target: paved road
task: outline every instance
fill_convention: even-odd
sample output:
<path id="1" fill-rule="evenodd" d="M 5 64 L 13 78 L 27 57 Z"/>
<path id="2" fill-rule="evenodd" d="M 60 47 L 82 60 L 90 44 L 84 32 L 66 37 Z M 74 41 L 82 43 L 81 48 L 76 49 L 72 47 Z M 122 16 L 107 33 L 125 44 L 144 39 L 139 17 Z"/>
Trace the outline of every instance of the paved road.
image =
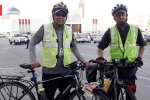
<path id="1" fill-rule="evenodd" d="M 30 79 L 30 74 L 28 74 L 27 75 L 26 70 L 19 68 L 19 64 L 22 63 L 29 63 L 29 56 L 28 49 L 24 49 L 26 48 L 26 45 L 10 45 L 8 41 L 8 38 L 0 38 L 0 71 L 0 75 L 4 74 L 11 75 L 26 75 L 26 78 L 24 79 Z M 150 59 L 150 45 L 145 47 L 147 48 L 146 49 L 143 58 L 144 64 L 145 65 L 141 67 L 143 68 L 139 68 L 137 74 L 137 90 L 136 95 L 138 99 L 139 100 L 150 100 L 150 72 L 150 63 L 149 65 Z M 82 54 L 87 60 L 94 59 L 97 57 L 97 44 L 91 43 L 85 43 L 83 44 L 78 44 L 78 46 Z M 41 45 L 40 43 L 37 47 L 36 45 L 37 62 L 38 60 L 41 64 L 41 55 L 42 57 L 41 50 Z M 36 71 L 39 81 L 41 78 L 41 68 L 36 69 Z M 109 54 L 108 56 L 109 49 L 106 49 L 104 53 L 106 59 L 109 59 Z M 72 54 L 72 61 L 75 61 L 76 59 Z"/>

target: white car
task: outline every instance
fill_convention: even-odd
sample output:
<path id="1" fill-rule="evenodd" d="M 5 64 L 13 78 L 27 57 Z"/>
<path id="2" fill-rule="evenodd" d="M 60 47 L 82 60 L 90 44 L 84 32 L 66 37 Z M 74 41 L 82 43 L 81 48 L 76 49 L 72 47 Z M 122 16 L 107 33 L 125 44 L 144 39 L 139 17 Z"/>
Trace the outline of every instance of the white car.
<path id="1" fill-rule="evenodd" d="M 99 43 L 101 40 L 103 36 L 104 35 L 99 35 L 99 34 L 95 36 L 94 37 L 93 39 L 94 43 Z"/>
<path id="2" fill-rule="evenodd" d="M 13 33 L 15 34 L 11 34 L 11 36 L 9 38 L 9 42 L 10 44 L 14 43 L 15 45 L 19 44 L 26 43 L 27 39 L 23 34 L 19 33 Z"/>
<path id="3" fill-rule="evenodd" d="M 76 42 L 79 43 L 84 43 L 85 41 L 85 39 L 84 39 L 82 34 L 80 33 L 74 33 Z"/>
<path id="4" fill-rule="evenodd" d="M 5 37 L 5 35 L 0 33 L 0 37 Z"/>

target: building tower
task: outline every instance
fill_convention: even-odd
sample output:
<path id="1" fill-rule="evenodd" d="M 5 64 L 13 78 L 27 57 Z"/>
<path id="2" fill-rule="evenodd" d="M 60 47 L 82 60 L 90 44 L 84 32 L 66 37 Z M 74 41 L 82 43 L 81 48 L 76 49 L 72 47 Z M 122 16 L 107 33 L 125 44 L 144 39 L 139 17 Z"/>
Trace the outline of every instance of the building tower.
<path id="1" fill-rule="evenodd" d="M 79 4 L 78 5 L 79 9 L 82 9 L 82 18 L 84 18 L 84 0 L 80 0 Z"/>

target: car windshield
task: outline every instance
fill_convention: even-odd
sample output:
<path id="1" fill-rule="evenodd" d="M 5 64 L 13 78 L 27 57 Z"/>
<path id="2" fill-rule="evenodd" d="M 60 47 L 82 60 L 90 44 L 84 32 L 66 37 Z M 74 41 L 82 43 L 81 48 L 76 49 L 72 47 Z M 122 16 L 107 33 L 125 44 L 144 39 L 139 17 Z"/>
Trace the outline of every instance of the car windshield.
<path id="1" fill-rule="evenodd" d="M 15 37 L 24 37 L 24 35 L 22 34 L 14 34 Z"/>

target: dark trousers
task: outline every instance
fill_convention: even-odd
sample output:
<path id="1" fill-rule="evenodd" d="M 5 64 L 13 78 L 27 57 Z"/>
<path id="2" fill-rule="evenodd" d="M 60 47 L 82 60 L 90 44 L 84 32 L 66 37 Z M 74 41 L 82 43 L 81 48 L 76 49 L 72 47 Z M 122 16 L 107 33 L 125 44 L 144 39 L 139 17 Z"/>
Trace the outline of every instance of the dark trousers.
<path id="1" fill-rule="evenodd" d="M 26 43 L 27 45 L 26 49 L 28 49 L 28 47 L 30 40 L 28 39 Z"/>
<path id="2" fill-rule="evenodd" d="M 55 95 L 55 93 L 57 89 L 58 88 L 61 93 L 64 91 L 69 84 L 71 79 L 69 78 L 65 78 L 61 79 L 57 79 L 52 81 L 46 82 L 43 83 L 43 87 L 45 88 L 45 92 L 47 96 L 48 100 L 53 100 Z M 61 74 L 47 74 L 43 73 L 42 80 L 46 80 L 54 78 L 61 76 Z M 61 100 L 67 100 L 67 98 L 69 94 L 63 99 Z"/>

